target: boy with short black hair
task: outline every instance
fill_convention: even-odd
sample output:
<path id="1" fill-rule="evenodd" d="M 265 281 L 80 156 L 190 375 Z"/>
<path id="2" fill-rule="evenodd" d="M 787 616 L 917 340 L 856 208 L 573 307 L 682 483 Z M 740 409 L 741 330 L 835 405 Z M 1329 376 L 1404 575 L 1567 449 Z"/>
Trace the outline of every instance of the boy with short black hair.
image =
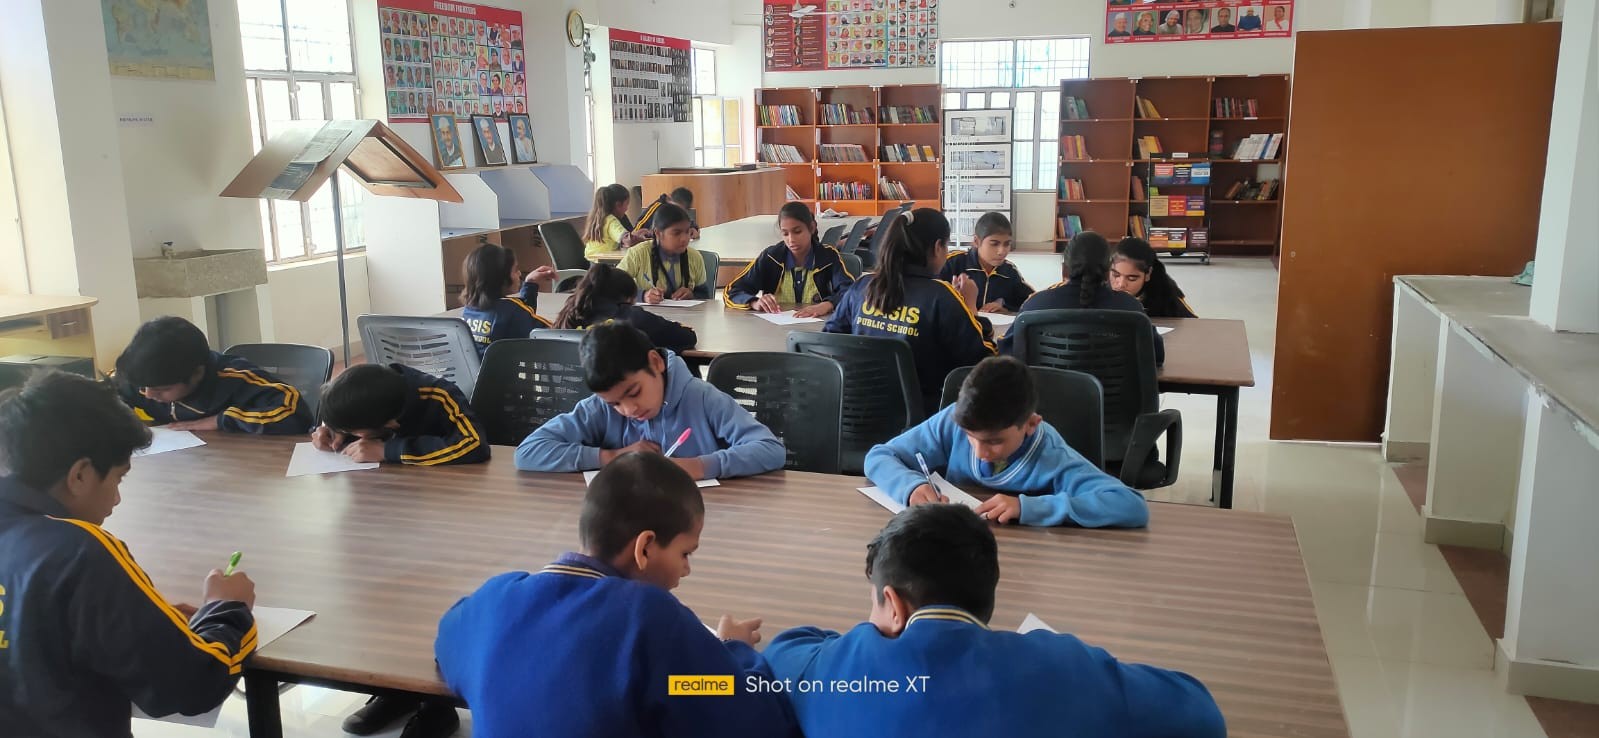
<path id="1" fill-rule="evenodd" d="M 922 472 L 918 455 L 955 486 L 978 485 L 998 492 L 975 509 L 979 515 L 994 522 L 1049 526 L 1071 523 L 1085 527 L 1141 527 L 1148 524 L 1148 508 L 1144 498 L 1098 468 L 1066 444 L 1057 431 L 1036 414 L 1037 395 L 1028 366 L 1012 356 L 984 358 L 965 379 L 956 403 L 888 442 L 874 447 L 866 455 L 865 473 L 872 482 L 899 502 L 911 505 L 945 501 Z"/>
<path id="2" fill-rule="evenodd" d="M 657 453 L 626 453 L 607 465 L 588 487 L 578 525 L 584 553 L 567 553 L 536 573 L 512 572 L 493 577 L 443 615 L 434 652 L 446 683 L 472 707 L 474 732 L 484 735 L 617 736 L 791 736 L 793 717 L 780 694 L 747 691 L 746 674 L 771 678 L 771 670 L 752 646 L 760 640 L 759 620 L 737 621 L 723 615 L 714 636 L 692 611 L 670 593 L 690 571 L 689 558 L 698 547 L 704 521 L 704 502 L 692 478 Z M 670 695 L 670 679 L 683 675 L 727 675 L 733 679 L 733 694 L 722 696 Z"/>
<path id="3" fill-rule="evenodd" d="M 673 204 L 690 214 L 689 227 L 690 240 L 699 240 L 700 232 L 693 209 L 694 197 L 692 191 L 685 187 L 677 187 L 668 194 L 661 195 L 644 209 L 639 220 L 640 227 L 648 232 L 646 238 L 652 238 L 658 235 L 658 231 L 669 224 L 657 220 L 656 216 L 661 205 Z"/>
<path id="4" fill-rule="evenodd" d="M 1227 734 L 1223 717 L 1206 687 L 1189 675 L 1145 665 L 1126 664 L 1071 635 L 1039 630 L 1024 634 L 988 630 L 1000 573 L 996 541 L 987 525 L 963 505 L 916 506 L 895 516 L 867 547 L 866 567 L 873 603 L 869 620 L 842 634 L 805 626 L 777 634 L 764 653 L 777 679 L 798 682 L 873 679 L 918 681 L 919 689 L 890 695 L 822 690 L 790 690 L 794 711 L 804 734 L 834 738 L 875 738 L 889 725 L 896 735 L 1005 736 L 1019 738 L 1070 735 L 1082 738 L 1160 737 L 1165 738 L 1220 738 Z"/>
<path id="5" fill-rule="evenodd" d="M 570 472 L 599 469 L 629 451 L 659 452 L 672 446 L 685 429 L 691 432 L 671 460 L 696 479 L 749 476 L 782 469 L 785 459 L 783 443 L 732 398 L 692 374 L 684 361 L 672 352 L 656 348 L 643 332 L 626 323 L 611 323 L 592 327 L 582 339 L 580 354 L 587 386 L 596 394 L 579 402 L 575 409 L 540 426 L 521 443 L 516 453 L 516 466 L 525 471 Z"/>
<path id="6" fill-rule="evenodd" d="M 385 462 L 424 465 L 477 463 L 487 461 L 491 456 L 466 397 L 453 383 L 399 364 L 365 364 L 351 367 L 324 386 L 320 411 L 321 423 L 312 434 L 312 444 L 323 451 L 339 451 L 359 462 Z"/>
<path id="7" fill-rule="evenodd" d="M 166 316 L 143 323 L 115 364 L 119 394 L 141 420 L 173 430 L 215 430 L 263 434 L 297 434 L 309 431 L 314 421 L 297 390 L 244 359 L 212 351 L 204 332 L 183 318 Z"/>
<path id="8" fill-rule="evenodd" d="M 152 716 L 201 714 L 221 704 L 237 683 L 243 661 L 255 648 L 256 632 L 253 619 L 254 585 L 242 572 L 225 577 L 214 569 L 205 580 L 201 607 L 171 606 L 154 588 L 125 545 L 100 527 L 120 501 L 119 484 L 129 469 L 132 453 L 150 444 L 151 433 L 108 387 L 78 376 L 46 371 L 35 375 L 24 386 L 0 392 L 0 595 L 0 725 L 6 735 L 128 735 L 131 729 L 130 702 Z"/>

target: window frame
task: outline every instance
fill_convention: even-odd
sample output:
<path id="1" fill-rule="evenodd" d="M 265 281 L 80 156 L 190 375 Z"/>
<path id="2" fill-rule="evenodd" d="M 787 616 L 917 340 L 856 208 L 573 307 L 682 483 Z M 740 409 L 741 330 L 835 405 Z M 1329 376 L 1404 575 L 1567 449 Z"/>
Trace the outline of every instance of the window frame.
<path id="1" fill-rule="evenodd" d="M 940 78 L 945 99 L 953 95 L 962 104 L 945 109 L 978 109 L 1000 107 L 1016 111 L 1018 101 L 1024 96 L 1033 96 L 1030 137 L 1012 139 L 1012 188 L 1014 192 L 1055 192 L 1058 177 L 1059 133 L 1059 80 L 1052 86 L 1017 86 L 1017 81 L 1022 75 L 1021 44 L 1025 42 L 1050 41 L 1083 41 L 1085 50 L 1082 78 L 1089 78 L 1089 55 L 1092 49 L 1091 36 L 1072 35 L 1024 39 L 968 39 L 943 41 L 940 46 Z M 1010 44 L 1010 62 L 999 62 L 1002 75 L 1009 74 L 1011 85 L 964 87 L 950 85 L 946 77 L 959 62 L 959 55 L 949 53 L 951 44 L 992 44 L 998 42 Z M 1017 186 L 1016 166 L 1030 160 L 1028 187 Z M 1045 99 L 1053 99 L 1056 108 L 1053 129 L 1046 130 Z M 995 94 L 1007 95 L 1009 104 L 997 106 L 992 102 Z M 982 105 L 966 105 L 970 95 L 982 95 Z M 1050 141 L 1055 155 L 1046 159 L 1040 155 Z M 1052 170 L 1054 174 L 1050 177 L 1041 176 Z"/>
<path id="2" fill-rule="evenodd" d="M 740 98 L 716 94 L 715 72 L 717 50 L 709 47 L 693 46 L 691 53 L 691 72 L 695 93 L 692 99 L 693 110 L 694 142 L 693 160 L 694 166 L 707 166 L 707 158 L 710 152 L 716 152 L 721 163 L 710 166 L 734 166 L 738 163 L 734 157 L 743 158 L 745 149 L 742 140 L 744 105 Z M 707 93 L 699 87 L 700 58 L 702 53 L 711 59 L 713 74 L 711 91 Z M 714 122 L 715 128 L 720 130 L 719 144 L 706 144 L 709 138 L 706 134 L 713 122 L 704 112 L 708 100 L 716 100 L 719 112 Z M 727 126 L 727 112 L 729 104 L 737 108 L 735 126 Z M 730 149 L 737 152 L 730 156 Z"/>

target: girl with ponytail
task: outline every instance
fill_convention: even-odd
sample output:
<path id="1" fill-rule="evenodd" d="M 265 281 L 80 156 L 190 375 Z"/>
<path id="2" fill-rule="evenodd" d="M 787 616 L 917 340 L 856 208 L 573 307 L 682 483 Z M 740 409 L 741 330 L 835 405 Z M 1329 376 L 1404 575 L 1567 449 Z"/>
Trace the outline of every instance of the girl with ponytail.
<path id="1" fill-rule="evenodd" d="M 1066 281 L 1036 293 L 1023 304 L 1021 311 L 1072 309 L 1123 310 L 1143 313 L 1144 307 L 1137 298 L 1113 289 L 1109 283 L 1111 271 L 1111 247 L 1104 237 L 1094 231 L 1085 231 L 1072 238 L 1067 247 L 1064 259 L 1063 271 Z M 1157 330 L 1154 336 L 1156 365 L 1163 363 L 1164 355 L 1163 342 Z M 1009 335 L 1001 344 L 1001 350 L 1008 353 L 1012 350 Z"/>
<path id="2" fill-rule="evenodd" d="M 638 293 L 634 278 L 617 267 L 602 262 L 591 266 L 555 319 L 553 327 L 560 329 L 584 329 L 610 322 L 625 322 L 643 331 L 656 346 L 679 352 L 694 348 L 698 338 L 692 329 L 643 309 L 634 304 Z"/>

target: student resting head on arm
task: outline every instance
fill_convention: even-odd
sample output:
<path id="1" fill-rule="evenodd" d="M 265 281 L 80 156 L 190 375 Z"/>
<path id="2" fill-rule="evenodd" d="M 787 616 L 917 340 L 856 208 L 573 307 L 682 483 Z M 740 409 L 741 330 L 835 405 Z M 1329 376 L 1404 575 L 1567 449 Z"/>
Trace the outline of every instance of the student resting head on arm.
<path id="1" fill-rule="evenodd" d="M 1109 277 L 1111 288 L 1138 298 L 1150 318 L 1193 318 L 1198 317 L 1186 301 L 1184 294 L 1150 245 L 1142 239 L 1127 236 L 1119 242 L 1114 251 Z"/>
<path id="2" fill-rule="evenodd" d="M 650 221 L 654 238 L 629 247 L 620 263 L 620 268 L 634 278 L 638 287 L 640 300 L 648 304 L 658 303 L 665 299 L 680 300 L 709 299 L 713 292 L 703 257 L 699 251 L 690 247 L 691 222 L 687 211 L 671 203 L 665 203 L 653 208 Z"/>
<path id="3" fill-rule="evenodd" d="M 1070 309 L 1119 310 L 1144 313 L 1144 305 L 1136 298 L 1113 289 L 1109 283 L 1111 263 L 1111 248 L 1104 237 L 1094 231 L 1085 231 L 1072 238 L 1064 254 L 1063 271 L 1066 281 L 1036 293 L 1023 304 L 1022 311 Z M 1163 340 L 1152 324 L 1150 330 L 1153 338 L 1156 366 L 1163 364 L 1164 356 Z M 1014 330 L 999 343 L 1001 353 L 1010 353 L 1017 350 L 1012 341 Z"/>
<path id="4" fill-rule="evenodd" d="M 463 271 L 464 287 L 460 296 L 463 304 L 463 318 L 472 333 L 480 359 L 493 341 L 508 338 L 526 338 L 533 329 L 550 327 L 550 322 L 537 314 L 536 309 L 540 281 L 548 288 L 553 282 L 556 272 L 549 266 L 540 266 L 524 278 L 517 266 L 515 252 L 500 245 L 485 243 L 473 251 L 465 261 Z"/>
<path id="5" fill-rule="evenodd" d="M 821 243 L 814 214 L 803 202 L 788 202 L 781 208 L 776 222 L 782 241 L 765 249 L 727 287 L 723 298 L 727 307 L 771 313 L 782 312 L 786 306 L 795 306 L 798 317 L 823 317 L 833 312 L 840 297 L 855 281 L 856 275 L 850 274 L 837 250 Z"/>
<path id="6" fill-rule="evenodd" d="M 1012 226 L 1008 218 L 1000 212 L 989 212 L 979 218 L 974 227 L 973 248 L 951 255 L 940 272 L 940 278 L 952 282 L 958 276 L 963 275 L 976 286 L 978 311 L 986 313 L 1018 310 L 1034 290 L 1021 276 L 1017 267 L 1007 259 L 1013 248 Z"/>
<path id="7" fill-rule="evenodd" d="M 792 712 L 780 693 L 749 691 L 746 676 L 771 679 L 771 670 L 752 646 L 760 640 L 760 619 L 741 621 L 723 615 L 714 634 L 670 592 L 691 572 L 690 557 L 697 551 L 705 521 L 703 498 L 690 476 L 657 453 L 627 453 L 606 466 L 587 489 L 578 524 L 583 553 L 567 553 L 535 573 L 512 572 L 493 577 L 446 612 L 440 622 L 435 650 L 441 676 L 471 706 L 475 732 L 483 735 L 570 736 L 702 736 L 707 738 L 794 735 Z M 672 679 L 731 676 L 733 692 L 723 695 L 671 694 Z"/>
<path id="8" fill-rule="evenodd" d="M 120 396 L 142 421 L 174 430 L 215 430 L 260 434 L 296 434 L 308 432 L 313 423 L 311 413 L 303 403 L 299 391 L 246 360 L 212 351 L 202 330 L 182 318 L 166 316 L 143 323 L 116 362 L 115 378 Z"/>
<path id="9" fill-rule="evenodd" d="M 1191 675 L 1150 666 L 1124 663 L 1071 635 L 1038 630 L 1025 634 L 990 629 L 1000 571 L 996 540 L 986 524 L 971 511 L 960 505 L 928 505 L 911 508 L 893 517 L 867 548 L 865 569 L 873 601 L 869 620 L 842 634 L 811 627 L 793 628 L 774 637 L 764 654 L 777 679 L 830 685 L 837 681 L 864 684 L 898 682 L 899 690 L 891 694 L 862 689 L 794 689 L 789 695 L 804 734 L 832 738 L 874 738 L 890 725 L 895 735 L 1117 738 L 1136 735 L 1169 738 L 1221 738 L 1227 734 L 1223 717 L 1207 689 Z"/>
<path id="10" fill-rule="evenodd" d="M 638 291 L 634 278 L 615 266 L 596 262 L 577 284 L 566 304 L 557 315 L 554 326 L 560 329 L 584 329 L 610 322 L 626 323 L 644 332 L 654 345 L 676 352 L 692 349 L 698 339 L 693 329 L 636 306 Z"/>
<path id="11" fill-rule="evenodd" d="M 626 188 L 618 183 L 596 189 L 593 204 L 585 222 L 582 238 L 585 242 L 585 257 L 591 260 L 600 254 L 618 250 L 631 243 L 629 237 L 632 229 L 626 215 L 631 198 Z"/>
<path id="12" fill-rule="evenodd" d="M 251 611 L 255 597 L 254 585 L 244 573 L 214 570 L 205 578 L 199 607 L 168 604 L 122 542 L 100 527 L 120 501 L 119 484 L 130 469 L 131 454 L 150 444 L 151 433 L 109 388 L 79 376 L 40 371 L 23 386 L 0 392 L 0 537 L 0 675 L 0 722 L 6 735 L 125 736 L 131 732 L 130 703 L 152 716 L 201 714 L 221 704 L 237 684 L 244 659 L 254 651 L 256 633 Z"/>
<path id="13" fill-rule="evenodd" d="M 321 422 L 312 434 L 312 442 L 319 450 L 340 452 L 359 462 L 385 462 L 424 465 L 477 463 L 489 460 L 490 452 L 466 397 L 454 383 L 398 364 L 364 364 L 350 367 L 324 386 L 320 410 Z"/>
<path id="14" fill-rule="evenodd" d="M 576 408 L 545 423 L 523 440 L 516 452 L 516 468 L 527 471 L 572 472 L 599 469 L 629 451 L 659 452 L 671 446 L 686 429 L 691 433 L 671 459 L 696 479 L 750 476 L 780 469 L 786 460 L 782 442 L 730 397 L 695 376 L 677 354 L 657 348 L 643 332 L 625 323 L 610 322 L 592 327 L 582 341 L 580 353 L 587 386 L 596 394 L 579 402 Z"/>

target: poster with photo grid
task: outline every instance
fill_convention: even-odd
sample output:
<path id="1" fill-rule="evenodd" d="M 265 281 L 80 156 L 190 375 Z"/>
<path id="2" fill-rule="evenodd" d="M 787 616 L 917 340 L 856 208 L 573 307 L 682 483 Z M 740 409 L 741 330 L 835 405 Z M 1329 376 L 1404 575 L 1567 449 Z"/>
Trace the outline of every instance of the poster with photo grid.
<path id="1" fill-rule="evenodd" d="M 887 0 L 885 27 L 887 49 L 886 66 L 893 68 L 938 67 L 939 20 L 939 0 Z"/>
<path id="2" fill-rule="evenodd" d="M 440 0 L 379 0 L 379 15 L 387 113 L 390 122 L 427 122 L 429 113 L 450 113 L 463 120 L 472 115 L 503 116 L 527 112 L 527 87 L 522 15 L 519 11 Z"/>
<path id="3" fill-rule="evenodd" d="M 938 62 L 940 0 L 828 0 L 824 5 L 778 0 L 764 0 L 763 13 L 765 70 L 771 72 L 828 69 L 866 69 L 936 67 Z M 818 50 L 817 37 L 825 39 Z"/>
<path id="4" fill-rule="evenodd" d="M 690 102 L 692 94 L 692 77 L 689 40 L 613 29 L 610 33 L 610 56 L 613 121 L 623 123 L 672 122 L 692 122 Z"/>
<path id="5" fill-rule="evenodd" d="M 826 65 L 829 69 L 878 68 L 885 66 L 887 60 L 886 25 L 888 0 L 827 0 L 828 17 Z"/>
<path id="6" fill-rule="evenodd" d="M 1134 2 L 1130 0 L 1107 0 L 1105 43 L 1155 43 L 1233 39 L 1286 38 L 1293 34 L 1294 0 L 1227 0 Z"/>

